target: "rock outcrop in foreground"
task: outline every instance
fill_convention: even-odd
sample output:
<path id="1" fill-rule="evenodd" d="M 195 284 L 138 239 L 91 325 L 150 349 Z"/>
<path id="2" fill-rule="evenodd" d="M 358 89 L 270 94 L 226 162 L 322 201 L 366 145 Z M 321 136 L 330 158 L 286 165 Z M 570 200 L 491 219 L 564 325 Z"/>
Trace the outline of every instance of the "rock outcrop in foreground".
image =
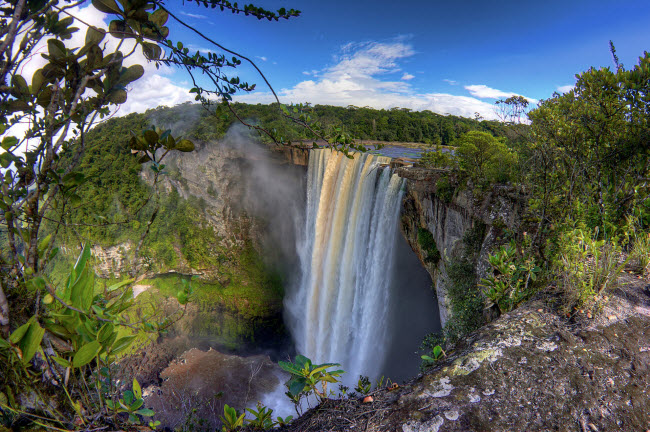
<path id="1" fill-rule="evenodd" d="M 570 319 L 558 316 L 541 301 L 533 302 L 501 317 L 469 337 L 438 365 L 409 383 L 392 390 L 382 389 L 373 394 L 374 402 L 364 404 L 357 400 L 330 400 L 297 419 L 287 431 L 392 431 L 415 432 L 480 431 L 650 431 L 650 285 L 645 281 L 625 274 L 622 286 L 613 293 L 610 301 L 594 319 L 588 319 L 579 313 Z"/>

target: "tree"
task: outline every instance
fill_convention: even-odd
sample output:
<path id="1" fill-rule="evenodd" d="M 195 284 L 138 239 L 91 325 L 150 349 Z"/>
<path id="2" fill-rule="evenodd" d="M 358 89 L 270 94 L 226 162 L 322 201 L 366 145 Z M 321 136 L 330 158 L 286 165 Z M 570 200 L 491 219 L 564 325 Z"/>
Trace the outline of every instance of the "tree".
<path id="1" fill-rule="evenodd" d="M 455 153 L 460 167 L 472 181 L 476 185 L 482 185 L 497 182 L 504 182 L 509 180 L 511 175 L 511 171 L 516 161 L 516 154 L 510 151 L 504 142 L 504 138 L 496 138 L 489 133 L 480 131 L 471 131 L 464 134 L 454 142 L 456 149 Z"/>
<path id="2" fill-rule="evenodd" d="M 575 89 L 542 102 L 538 108 L 530 113 L 531 131 L 526 182 L 532 190 L 533 199 L 532 208 L 537 213 L 540 229 L 568 219 L 585 221 L 590 228 L 598 228 L 607 236 L 615 234 L 617 227 L 629 216 L 640 217 L 646 226 L 650 223 L 650 209 L 648 181 L 650 174 L 650 115 L 650 54 L 645 53 L 633 69 L 627 70 L 619 63 L 614 71 L 608 68 L 592 69 L 578 75 Z"/>

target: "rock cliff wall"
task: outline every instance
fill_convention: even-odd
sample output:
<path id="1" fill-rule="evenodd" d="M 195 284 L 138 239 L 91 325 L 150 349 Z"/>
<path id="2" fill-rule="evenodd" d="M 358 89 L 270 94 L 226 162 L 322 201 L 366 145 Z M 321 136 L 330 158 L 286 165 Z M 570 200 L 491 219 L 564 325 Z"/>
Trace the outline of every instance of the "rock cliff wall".
<path id="1" fill-rule="evenodd" d="M 434 283 L 439 305 L 441 323 L 443 324 L 450 318 L 451 300 L 448 293 L 449 283 L 447 275 L 447 266 L 450 260 L 462 256 L 468 246 L 477 248 L 478 259 L 475 264 L 475 271 L 479 278 L 484 277 L 488 268 L 487 256 L 499 231 L 505 228 L 516 230 L 525 204 L 524 197 L 511 187 L 497 187 L 481 196 L 474 196 L 469 187 L 462 190 L 452 190 L 444 171 L 413 167 L 401 167 L 396 169 L 399 175 L 407 180 L 407 188 L 403 203 L 401 225 L 403 234 L 431 276 Z M 474 245 L 468 245 L 464 240 L 471 229 L 479 238 L 474 239 Z"/>

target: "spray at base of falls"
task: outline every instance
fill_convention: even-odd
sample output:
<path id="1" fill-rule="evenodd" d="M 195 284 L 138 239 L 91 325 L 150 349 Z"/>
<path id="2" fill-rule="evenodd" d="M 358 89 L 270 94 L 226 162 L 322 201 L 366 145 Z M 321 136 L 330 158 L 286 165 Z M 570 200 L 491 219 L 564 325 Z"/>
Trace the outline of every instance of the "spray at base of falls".
<path id="1" fill-rule="evenodd" d="M 299 287 L 286 300 L 290 326 L 299 352 L 317 363 L 330 362 L 340 363 L 346 371 L 347 380 L 355 381 L 360 374 L 374 378 L 380 373 L 386 356 L 388 332 L 390 325 L 391 286 L 393 271 L 396 230 L 403 191 L 404 181 L 384 166 L 391 158 L 367 154 L 355 154 L 352 160 L 341 153 L 328 150 L 312 150 L 310 154 L 308 172 L 306 223 L 298 245 L 302 274 Z"/>

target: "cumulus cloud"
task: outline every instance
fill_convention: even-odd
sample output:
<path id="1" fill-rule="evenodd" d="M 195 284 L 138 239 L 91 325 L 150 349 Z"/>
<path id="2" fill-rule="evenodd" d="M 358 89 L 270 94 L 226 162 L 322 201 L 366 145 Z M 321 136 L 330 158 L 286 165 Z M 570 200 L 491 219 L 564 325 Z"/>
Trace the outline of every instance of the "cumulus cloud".
<path id="1" fill-rule="evenodd" d="M 514 96 L 520 96 L 519 94 L 511 92 L 506 92 L 483 85 L 469 85 L 463 87 L 469 91 L 471 95 L 482 99 L 485 98 L 495 99 L 500 98 L 508 98 Z M 529 101 L 534 103 L 538 102 L 534 99 L 523 96 Z"/>
<path id="2" fill-rule="evenodd" d="M 395 107 L 408 108 L 414 110 L 430 110 L 434 112 L 472 117 L 478 111 L 484 118 L 497 119 L 493 104 L 468 96 L 461 96 L 444 93 L 419 93 L 404 79 L 397 81 L 387 79 L 387 75 L 400 71 L 399 62 L 415 54 L 414 49 L 401 38 L 392 42 L 380 43 L 376 42 L 360 43 L 351 43 L 343 46 L 334 64 L 319 71 L 318 75 L 298 83 L 292 87 L 279 90 L 278 94 L 282 102 L 289 103 L 311 102 L 317 104 L 368 106 L 387 109 Z M 256 103 L 268 103 L 275 102 L 270 92 L 259 92 L 238 96 L 237 101 Z M 305 75 L 314 74 L 306 71 Z"/>
<path id="3" fill-rule="evenodd" d="M 411 74 L 407 73 L 404 73 L 402 77 L 401 76 L 401 80 L 410 80 L 414 78 L 415 76 Z"/>
<path id="4" fill-rule="evenodd" d="M 574 89 L 574 85 L 565 85 L 561 86 L 558 86 L 556 89 L 557 92 L 563 94 L 568 92 Z"/>

